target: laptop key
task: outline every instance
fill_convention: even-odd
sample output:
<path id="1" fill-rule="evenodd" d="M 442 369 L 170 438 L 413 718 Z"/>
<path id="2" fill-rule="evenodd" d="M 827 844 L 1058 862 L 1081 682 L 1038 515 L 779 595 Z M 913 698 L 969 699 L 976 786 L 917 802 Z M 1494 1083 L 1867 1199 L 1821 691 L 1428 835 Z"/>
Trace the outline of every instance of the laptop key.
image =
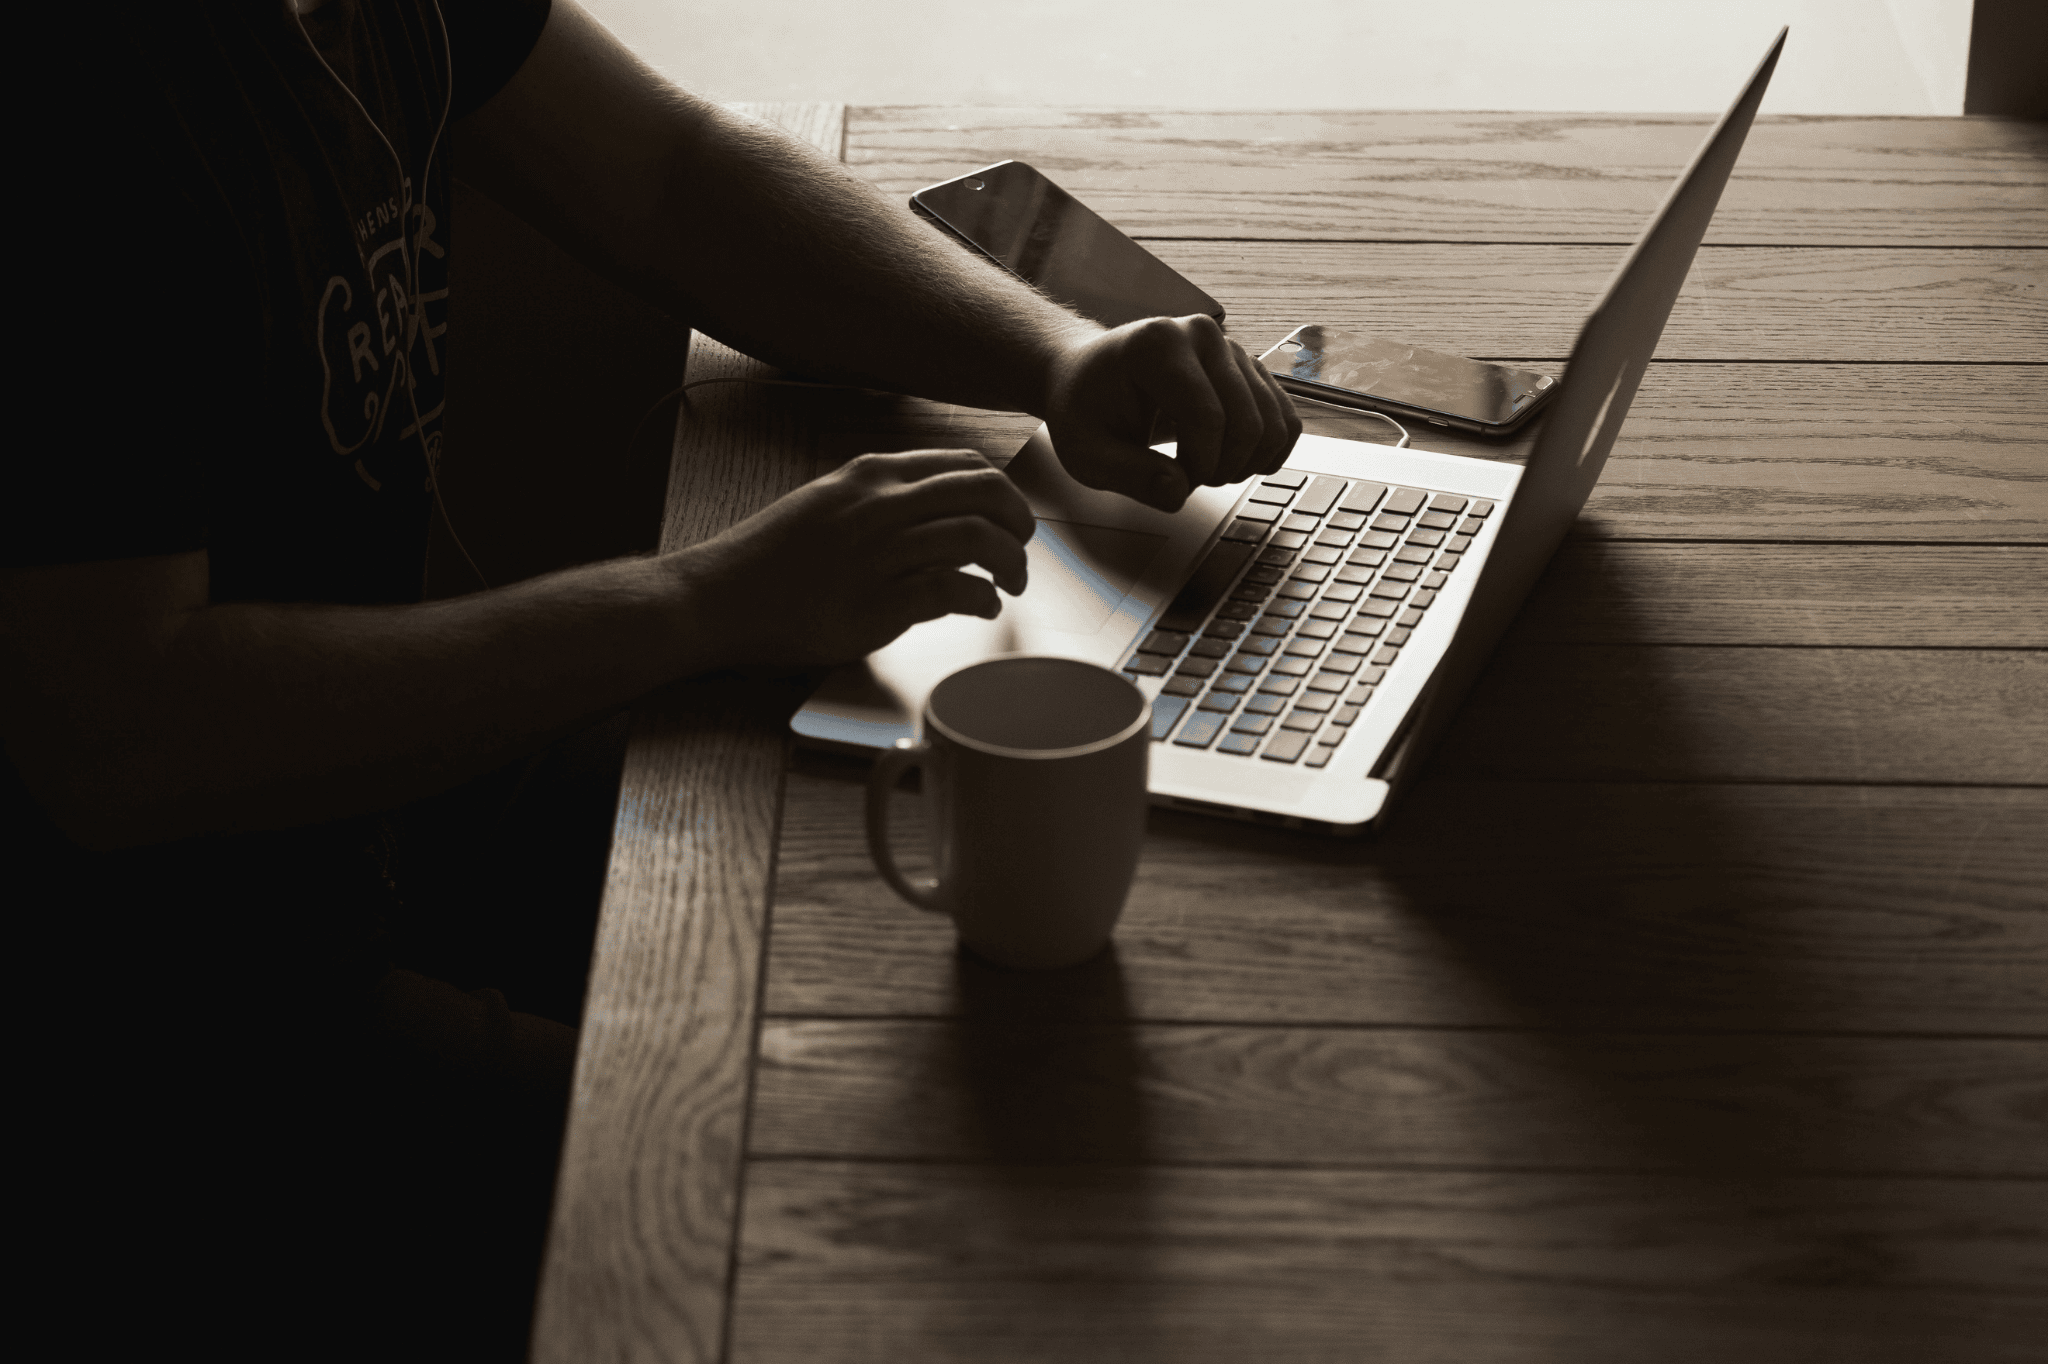
<path id="1" fill-rule="evenodd" d="M 1256 618 L 1261 612 L 1261 605 L 1254 603 L 1235 600 L 1224 602 L 1217 610 L 1216 619 L 1220 621 L 1232 621 L 1245 622 Z"/>
<path id="2" fill-rule="evenodd" d="M 1411 608 L 1401 612 L 1396 623 L 1399 627 L 1411 629 L 1420 623 L 1425 613 L 1421 609 Z"/>
<path id="3" fill-rule="evenodd" d="M 1302 556 L 1303 562 L 1328 566 L 1335 566 L 1345 559 L 1345 551 L 1338 548 L 1319 546 L 1305 551 Z"/>
<path id="4" fill-rule="evenodd" d="M 1259 564 L 1285 569 L 1293 563 L 1296 554 L 1293 550 L 1270 546 L 1259 551 L 1257 558 Z"/>
<path id="5" fill-rule="evenodd" d="M 1205 748 L 1213 741 L 1228 717 L 1215 712 L 1198 711 L 1191 715 L 1172 740 L 1176 745 L 1197 748 Z"/>
<path id="6" fill-rule="evenodd" d="M 1347 532 L 1354 532 L 1365 524 L 1368 519 L 1367 514 L 1351 511 L 1338 511 L 1327 517 L 1327 523 L 1331 528 Z"/>
<path id="7" fill-rule="evenodd" d="M 1374 550 L 1360 550 L 1354 552 L 1344 568 L 1338 570 L 1336 577 L 1337 581 L 1362 585 L 1370 581 L 1375 570 L 1384 562 L 1385 556 L 1383 552 Z"/>
<path id="8" fill-rule="evenodd" d="M 1383 580 L 1369 590 L 1370 597 L 1386 599 L 1390 605 L 1405 597 L 1409 589 L 1409 583 Z"/>
<path id="9" fill-rule="evenodd" d="M 1428 529 L 1419 529 L 1410 533 L 1407 538 L 1409 544 L 1434 548 L 1441 546 L 1446 538 L 1442 532 Z"/>
<path id="10" fill-rule="evenodd" d="M 1283 656 L 1272 663 L 1268 680 L 1279 678 L 1298 678 L 1303 677 L 1313 670 L 1314 665 L 1312 659 L 1296 656 Z"/>
<path id="11" fill-rule="evenodd" d="M 1166 674 L 1173 664 L 1173 658 L 1139 653 L 1124 665 L 1124 671 L 1142 676 L 1160 676 Z"/>
<path id="12" fill-rule="evenodd" d="M 1306 620 L 1297 627 L 1296 634 L 1297 640 L 1327 641 L 1338 632 L 1339 623 L 1335 621 L 1321 620 Z"/>
<path id="13" fill-rule="evenodd" d="M 1211 685 L 1215 693 L 1242 693 L 1248 690 L 1252 682 L 1252 678 L 1245 675 L 1228 672 L 1227 667 L 1225 672 L 1216 676 Z"/>
<path id="14" fill-rule="evenodd" d="M 1371 659 L 1373 666 L 1390 666 L 1398 660 L 1400 655 L 1398 648 L 1391 646 L 1382 647 Z"/>
<path id="15" fill-rule="evenodd" d="M 1170 697 L 1192 698 L 1200 694 L 1204 684 L 1200 679 L 1189 677 L 1174 677 L 1168 679 L 1162 686 L 1162 695 Z"/>
<path id="16" fill-rule="evenodd" d="M 1448 576 L 1446 572 L 1440 570 L 1428 573 L 1422 581 L 1423 588 L 1434 591 L 1442 588 L 1447 580 Z"/>
<path id="17" fill-rule="evenodd" d="M 1476 518 L 1485 518 L 1490 514 L 1495 505 L 1493 501 L 1487 500 L 1481 500 L 1473 503 L 1467 510 L 1470 516 Z"/>
<path id="18" fill-rule="evenodd" d="M 1225 541 L 1235 541 L 1256 542 L 1262 539 L 1266 533 L 1267 527 L 1259 522 L 1241 517 L 1236 517 L 1222 533 L 1221 539 Z"/>
<path id="19" fill-rule="evenodd" d="M 1243 706 L 1243 713 L 1248 714 L 1276 715 L 1286 710 L 1289 703 L 1284 695 L 1260 692 L 1248 697 Z"/>
<path id="20" fill-rule="evenodd" d="M 1364 590 L 1357 580 L 1347 582 L 1340 581 L 1327 586 L 1323 595 L 1324 602 L 1348 604 L 1355 603 Z M 1348 569 L 1343 572 L 1354 571 Z"/>
<path id="21" fill-rule="evenodd" d="M 1349 617 L 1351 612 L 1349 603 L 1342 599 L 1326 600 L 1311 608 L 1309 613 L 1310 619 L 1326 621 L 1341 621 Z"/>
<path id="22" fill-rule="evenodd" d="M 1396 601 L 1388 601 L 1369 598 L 1359 605 L 1359 616 L 1392 617 L 1399 608 Z"/>
<path id="23" fill-rule="evenodd" d="M 1284 579 L 1286 573 L 1283 569 L 1259 564 L 1245 573 L 1242 583 L 1250 585 L 1260 585 L 1269 587 L 1278 583 Z"/>
<path id="24" fill-rule="evenodd" d="M 1215 638 L 1204 638 L 1195 641 L 1190 651 L 1191 656 L 1219 659 L 1227 657 L 1233 647 L 1229 641 Z"/>
<path id="25" fill-rule="evenodd" d="M 1238 649 L 1239 655 L 1270 656 L 1277 651 L 1279 644 L 1278 638 L 1255 634 L 1239 640 Z"/>
<path id="26" fill-rule="evenodd" d="M 1163 741 L 1187 709 L 1189 702 L 1185 697 L 1162 696 L 1152 702 L 1152 723 L 1151 736 L 1154 741 Z"/>
<path id="27" fill-rule="evenodd" d="M 1388 512 L 1404 516 L 1412 515 L 1423 507 L 1429 495 L 1421 490 L 1403 487 L 1395 489 L 1387 498 L 1383 509 Z"/>
<path id="28" fill-rule="evenodd" d="M 1470 537 L 1476 535 L 1483 527 L 1484 523 L 1480 518 L 1467 517 L 1458 528 L 1457 534 L 1462 537 Z"/>
<path id="29" fill-rule="evenodd" d="M 1459 495 L 1448 493 L 1438 493 L 1429 501 L 1429 507 L 1432 512 L 1445 512 L 1455 515 L 1464 511 L 1468 504 L 1468 499 Z"/>
<path id="30" fill-rule="evenodd" d="M 1255 676 L 1265 668 L 1266 658 L 1255 655 L 1249 655 L 1241 651 L 1229 660 L 1225 667 L 1226 673 Z"/>
<path id="31" fill-rule="evenodd" d="M 1279 472 L 1265 476 L 1262 480 L 1262 485 L 1275 488 L 1298 489 L 1307 479 L 1307 475 L 1284 469 Z"/>
<path id="32" fill-rule="evenodd" d="M 1432 529 L 1449 531 L 1457 524 L 1457 518 L 1449 513 L 1437 511 L 1426 511 L 1417 518 L 1418 525 Z"/>
<path id="33" fill-rule="evenodd" d="M 1239 505 L 1235 510 L 1235 516 L 1240 519 L 1256 523 L 1265 524 L 1278 520 L 1283 510 L 1279 507 L 1248 501 Z"/>
<path id="34" fill-rule="evenodd" d="M 1201 700 L 1198 709 L 1202 711 L 1209 711 L 1227 713 L 1234 711 L 1239 703 L 1240 698 L 1237 694 L 1213 692 Z"/>
<path id="35" fill-rule="evenodd" d="M 1337 684 L 1339 689 L 1350 680 L 1348 675 L 1354 673 L 1360 664 L 1358 655 L 1333 652 L 1329 657 L 1324 660 L 1323 669 L 1325 674 L 1334 675 L 1343 675 L 1342 680 Z"/>
<path id="36" fill-rule="evenodd" d="M 1300 677 L 1278 675 L 1277 668 L 1275 675 L 1268 676 L 1257 688 L 1260 693 L 1277 697 L 1291 696 L 1299 689 Z"/>
<path id="37" fill-rule="evenodd" d="M 1153 630 L 1138 647 L 1138 652 L 1169 655 L 1177 655 L 1187 647 L 1191 637 L 1185 633 Z"/>
<path id="38" fill-rule="evenodd" d="M 1335 726 L 1346 727 L 1353 724 L 1362 710 L 1362 706 L 1355 704 L 1346 704 L 1339 707 L 1330 717 L 1330 723 Z"/>
<path id="39" fill-rule="evenodd" d="M 1335 751 L 1334 747 L 1324 745 L 1319 743 L 1313 747 L 1301 761 L 1300 766 L 1309 769 L 1318 769 L 1326 766 L 1334 755 Z"/>
<path id="40" fill-rule="evenodd" d="M 1413 563 L 1395 563 L 1387 566 L 1383 571 L 1383 578 L 1387 580 L 1406 583 L 1411 583 L 1421 577 L 1422 569 Z"/>
<path id="41" fill-rule="evenodd" d="M 1292 550 L 1298 550 L 1309 542 L 1309 535 L 1301 531 L 1275 531 L 1267 542 L 1269 546 Z"/>
<path id="42" fill-rule="evenodd" d="M 1203 636 L 1210 639 L 1235 640 L 1243 631 L 1244 627 L 1242 622 L 1227 620 L 1214 620 L 1203 628 Z"/>
<path id="43" fill-rule="evenodd" d="M 1212 659 L 1190 657 L 1182 661 L 1176 672 L 1177 676 L 1196 678 L 1207 678 L 1217 670 L 1218 664 Z"/>
<path id="44" fill-rule="evenodd" d="M 1282 723 L 1283 730 L 1296 731 L 1304 731 L 1312 734 L 1321 727 L 1323 718 L 1321 715 L 1306 713 L 1297 708 L 1295 712 L 1289 715 Z"/>
<path id="45" fill-rule="evenodd" d="M 1240 572 L 1248 564 L 1256 549 L 1255 545 L 1221 540 L 1209 552 L 1201 564 L 1183 587 L 1159 622 L 1159 628 L 1172 631 L 1192 632 L 1198 629 L 1218 602 L 1223 599 Z"/>
<path id="46" fill-rule="evenodd" d="M 1462 554 L 1470 549 L 1471 537 L 1467 535 L 1459 535 L 1447 538 L 1443 547 L 1448 552 Z"/>
<path id="47" fill-rule="evenodd" d="M 1247 713 L 1239 715 L 1233 722 L 1230 729 L 1234 732 L 1251 735 L 1263 735 L 1271 729 L 1273 722 L 1273 715 Z"/>
<path id="48" fill-rule="evenodd" d="M 1283 662 L 1289 659 L 1314 659 L 1320 655 L 1324 646 L 1322 641 L 1311 639 L 1296 639 L 1289 642 L 1283 652 Z"/>
<path id="49" fill-rule="evenodd" d="M 1296 499 L 1295 509 L 1298 513 L 1319 517 L 1327 513 L 1346 488 L 1346 480 L 1334 477 L 1318 475 L 1312 477 L 1308 485 Z"/>
<path id="50" fill-rule="evenodd" d="M 1416 592 L 1410 600 L 1413 607 L 1423 609 L 1433 604 L 1437 594 L 1435 589 L 1425 589 Z"/>
<path id="51" fill-rule="evenodd" d="M 1350 533 L 1332 528 L 1326 530 L 1314 538 L 1315 545 L 1343 549 L 1349 548 L 1354 538 Z"/>
<path id="52" fill-rule="evenodd" d="M 1291 532 L 1313 533 L 1321 527 L 1318 518 L 1290 512 L 1280 523 L 1280 530 Z"/>
<path id="53" fill-rule="evenodd" d="M 1315 563 L 1304 563 L 1296 566 L 1293 570 L 1291 576 L 1293 580 L 1300 583 L 1315 584 L 1325 580 L 1330 571 L 1328 566 Z"/>
<path id="54" fill-rule="evenodd" d="M 1284 506 L 1293 500 L 1294 489 L 1263 482 L 1258 486 L 1252 489 L 1248 496 L 1250 501 L 1272 505 Z"/>
<path id="55" fill-rule="evenodd" d="M 1387 631 L 1383 637 L 1383 643 L 1397 647 L 1406 644 L 1412 635 L 1412 629 L 1405 627 L 1398 627 Z"/>
<path id="56" fill-rule="evenodd" d="M 1272 738 L 1260 755 L 1262 759 L 1285 763 L 1293 763 L 1308 745 L 1310 736 L 1306 733 L 1289 731 L 1283 731 Z"/>
<path id="57" fill-rule="evenodd" d="M 1216 751 L 1241 756 L 1249 755 L 1256 750 L 1260 741 L 1257 736 L 1243 733 L 1232 732 L 1226 734 L 1216 745 Z"/>
<path id="58" fill-rule="evenodd" d="M 1387 485 L 1366 481 L 1356 482 L 1339 505 L 1340 512 L 1367 514 L 1373 511 L 1388 490 Z"/>
<path id="59" fill-rule="evenodd" d="M 1382 514 L 1374 519 L 1371 524 L 1374 532 L 1399 535 L 1409 529 L 1409 520 L 1404 516 L 1389 514 Z"/>
<path id="60" fill-rule="evenodd" d="M 1433 549 L 1409 544 L 1396 551 L 1393 557 L 1400 564 L 1423 565 L 1429 563 L 1434 553 Z"/>

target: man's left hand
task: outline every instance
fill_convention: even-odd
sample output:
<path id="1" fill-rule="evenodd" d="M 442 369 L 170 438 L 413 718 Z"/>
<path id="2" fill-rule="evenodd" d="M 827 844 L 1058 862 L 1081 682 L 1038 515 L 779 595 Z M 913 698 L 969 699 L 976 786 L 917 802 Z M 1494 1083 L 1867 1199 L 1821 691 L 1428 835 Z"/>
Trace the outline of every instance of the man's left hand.
<path id="1" fill-rule="evenodd" d="M 1086 486 L 1120 492 L 1164 511 L 1178 511 L 1195 485 L 1219 486 L 1278 470 L 1291 452 L 1302 425 L 1286 392 L 1209 315 L 1197 314 L 1184 317 L 1143 319 L 1112 330 L 1069 333 L 1052 367 L 1045 413 L 1053 444 L 1068 472 Z M 1164 441 L 1177 441 L 1177 455 L 1169 458 L 1148 447 Z"/>

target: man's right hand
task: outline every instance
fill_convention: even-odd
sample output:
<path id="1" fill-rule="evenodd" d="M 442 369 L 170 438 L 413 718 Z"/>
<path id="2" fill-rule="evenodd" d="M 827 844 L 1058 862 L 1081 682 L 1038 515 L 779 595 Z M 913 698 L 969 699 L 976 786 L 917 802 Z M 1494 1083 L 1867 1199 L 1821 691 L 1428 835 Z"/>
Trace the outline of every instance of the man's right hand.
<path id="1" fill-rule="evenodd" d="M 919 622 L 954 613 L 993 618 L 1001 611 L 996 589 L 985 579 L 959 570 L 979 564 L 1013 597 L 1026 588 L 1026 544 L 1036 527 L 1027 503 L 1005 475 L 972 449 L 863 455 L 714 538 L 671 557 L 693 586 L 691 612 L 696 648 L 729 665 L 817 665 L 851 661 L 882 647 Z"/>

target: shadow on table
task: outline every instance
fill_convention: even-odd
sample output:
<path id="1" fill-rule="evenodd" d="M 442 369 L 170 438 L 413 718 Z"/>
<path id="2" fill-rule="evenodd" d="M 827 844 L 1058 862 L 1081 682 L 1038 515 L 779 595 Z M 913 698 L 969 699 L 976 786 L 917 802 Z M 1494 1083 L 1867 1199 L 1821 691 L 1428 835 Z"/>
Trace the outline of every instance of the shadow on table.
<path id="1" fill-rule="evenodd" d="M 980 1236 L 1016 1248 L 1054 1235 L 1073 1249 L 1034 1268 L 1026 1259 L 1015 1307 L 1029 1315 L 1035 1301 L 1049 1320 L 1115 1320 L 1142 1338 L 1159 1297 L 1161 1277 L 1155 1265 L 1153 1146 L 1143 1091 L 1145 1059 L 1131 1027 L 1051 1021 L 1046 996 L 1083 1004 L 1084 1017 L 1128 1018 L 1129 1011 L 1123 967 L 1113 945 L 1088 964 L 1058 972 L 1019 972 L 993 967 L 961 952 L 956 959 L 957 999 L 946 1086 L 965 1110 L 965 1144 L 978 1163 Z"/>

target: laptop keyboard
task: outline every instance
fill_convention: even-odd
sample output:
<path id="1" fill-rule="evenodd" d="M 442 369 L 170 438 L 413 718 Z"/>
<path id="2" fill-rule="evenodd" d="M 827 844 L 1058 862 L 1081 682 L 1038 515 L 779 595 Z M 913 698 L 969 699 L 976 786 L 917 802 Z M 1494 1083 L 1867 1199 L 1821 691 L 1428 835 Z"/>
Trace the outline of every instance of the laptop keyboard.
<path id="1" fill-rule="evenodd" d="M 1495 505 L 1453 493 L 1289 472 L 1262 479 L 1241 501 L 1230 524 L 1160 620 L 1124 665 L 1126 674 L 1167 678 L 1153 705 L 1153 740 L 1230 755 L 1318 768 L 1327 765 Z"/>

